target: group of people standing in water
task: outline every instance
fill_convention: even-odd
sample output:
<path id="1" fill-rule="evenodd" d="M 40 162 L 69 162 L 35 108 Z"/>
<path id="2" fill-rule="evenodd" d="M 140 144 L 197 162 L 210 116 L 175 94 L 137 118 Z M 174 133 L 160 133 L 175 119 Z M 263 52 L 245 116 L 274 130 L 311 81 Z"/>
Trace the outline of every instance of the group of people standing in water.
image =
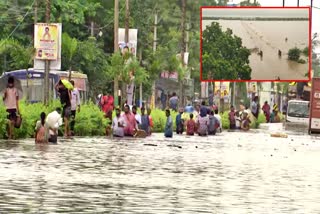
<path id="1" fill-rule="evenodd" d="M 60 79 L 55 87 L 59 95 L 62 108 L 58 107 L 53 111 L 47 115 L 43 111 L 40 115 L 40 120 L 36 122 L 35 133 L 35 143 L 57 143 L 58 133 L 59 127 L 64 123 L 64 137 L 69 138 L 74 135 L 74 130 L 76 113 L 80 111 L 80 95 L 78 89 L 74 87 L 74 80 L 69 81 L 73 88 L 68 88 Z"/>

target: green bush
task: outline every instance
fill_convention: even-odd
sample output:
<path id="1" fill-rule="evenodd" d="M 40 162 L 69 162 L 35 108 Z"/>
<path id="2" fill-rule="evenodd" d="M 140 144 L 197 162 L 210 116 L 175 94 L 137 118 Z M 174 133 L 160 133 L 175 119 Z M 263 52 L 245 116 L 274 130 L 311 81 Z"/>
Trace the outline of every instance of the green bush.
<path id="1" fill-rule="evenodd" d="M 81 136 L 105 135 L 105 130 L 108 120 L 104 118 L 104 114 L 99 109 L 97 106 L 90 102 L 81 106 L 81 111 L 76 115 L 75 134 Z M 57 108 L 61 106 L 59 101 L 55 100 L 46 107 L 41 103 L 30 104 L 23 101 L 19 102 L 22 119 L 22 123 L 20 128 L 14 130 L 15 138 L 28 138 L 34 136 L 34 130 L 36 122 L 40 119 L 41 112 L 45 112 L 47 114 L 51 112 Z M 0 139 L 5 138 L 6 134 L 7 118 L 7 114 L 5 108 L 2 103 L 0 106 Z M 59 129 L 63 132 L 64 125 Z"/>
<path id="2" fill-rule="evenodd" d="M 164 132 L 165 125 L 167 120 L 167 118 L 165 114 L 165 111 L 158 109 L 154 109 L 151 111 L 151 115 L 153 122 L 154 126 L 153 128 L 153 132 Z M 171 111 L 170 114 L 173 121 L 173 130 L 175 130 L 176 126 L 175 121 L 177 114 L 177 112 L 173 111 Z"/>
<path id="3" fill-rule="evenodd" d="M 109 119 L 104 118 L 104 113 L 98 108 L 99 107 L 91 102 L 89 103 L 81 106 L 81 108 L 80 112 L 76 114 L 75 125 L 75 135 L 82 136 L 101 136 L 105 135 L 106 127 L 109 121 Z"/>
<path id="4" fill-rule="evenodd" d="M 262 123 L 266 123 L 266 119 L 264 114 L 262 113 L 264 112 L 260 112 L 257 119 L 254 117 L 252 118 L 255 118 L 251 121 L 250 128 L 254 128 L 255 129 L 259 128 L 259 125 Z"/>
<path id="5" fill-rule="evenodd" d="M 309 47 L 308 46 L 306 47 L 302 50 L 303 55 L 307 57 L 309 56 Z"/>
<path id="6" fill-rule="evenodd" d="M 291 49 L 290 49 L 288 53 L 288 58 L 289 60 L 298 61 L 300 57 L 301 51 L 301 50 L 296 47 Z"/>
<path id="7" fill-rule="evenodd" d="M 220 113 L 222 125 L 222 129 L 229 129 L 230 125 L 230 122 L 228 117 L 229 111 L 225 111 L 224 113 Z"/>

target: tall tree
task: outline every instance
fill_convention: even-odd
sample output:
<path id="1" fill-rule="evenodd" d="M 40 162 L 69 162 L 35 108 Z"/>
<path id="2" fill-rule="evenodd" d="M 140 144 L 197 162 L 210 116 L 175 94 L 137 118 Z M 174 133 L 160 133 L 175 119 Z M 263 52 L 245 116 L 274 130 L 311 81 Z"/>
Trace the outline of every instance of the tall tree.
<path id="1" fill-rule="evenodd" d="M 203 73 L 203 78 L 208 78 L 208 72 L 212 73 L 210 79 L 221 80 L 235 80 L 239 79 L 244 80 L 251 80 L 251 69 L 249 66 L 249 59 L 250 51 L 242 45 L 242 41 L 240 37 L 234 35 L 231 29 L 227 29 L 227 30 L 223 32 L 221 26 L 216 22 L 212 22 L 212 24 L 205 29 L 203 33 L 202 61 Z"/>

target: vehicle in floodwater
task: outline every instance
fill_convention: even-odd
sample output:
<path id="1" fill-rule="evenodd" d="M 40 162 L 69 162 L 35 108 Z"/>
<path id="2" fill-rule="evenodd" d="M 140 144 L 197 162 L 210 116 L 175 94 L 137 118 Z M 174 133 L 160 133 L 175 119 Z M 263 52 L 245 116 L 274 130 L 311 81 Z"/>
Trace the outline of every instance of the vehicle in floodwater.
<path id="1" fill-rule="evenodd" d="M 286 117 L 286 127 L 292 127 L 296 126 L 303 127 L 308 127 L 309 123 L 310 109 L 310 103 L 309 101 L 301 100 L 289 100 L 288 103 L 288 105 Z"/>

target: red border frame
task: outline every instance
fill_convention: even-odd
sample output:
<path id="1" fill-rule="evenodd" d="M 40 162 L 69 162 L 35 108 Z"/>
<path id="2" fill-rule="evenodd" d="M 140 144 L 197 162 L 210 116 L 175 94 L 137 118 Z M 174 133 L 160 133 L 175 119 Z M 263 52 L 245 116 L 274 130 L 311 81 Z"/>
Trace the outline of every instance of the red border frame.
<path id="1" fill-rule="evenodd" d="M 297 7 L 254 7 L 248 6 L 238 7 L 218 6 L 201 6 L 200 9 L 200 81 L 203 82 L 272 82 L 309 82 L 311 79 L 311 69 L 312 71 L 311 65 L 312 61 L 311 54 L 311 33 L 312 27 L 311 22 L 312 24 L 311 10 L 312 12 L 311 6 Z M 204 80 L 202 78 L 202 10 L 205 9 L 214 9 L 246 9 L 250 8 L 255 9 L 308 9 L 309 21 L 309 33 L 308 37 L 309 39 L 309 54 L 308 59 L 309 57 L 309 69 L 308 67 L 309 72 L 308 79 L 306 80 L 254 80 L 212 80 L 214 79 Z"/>

